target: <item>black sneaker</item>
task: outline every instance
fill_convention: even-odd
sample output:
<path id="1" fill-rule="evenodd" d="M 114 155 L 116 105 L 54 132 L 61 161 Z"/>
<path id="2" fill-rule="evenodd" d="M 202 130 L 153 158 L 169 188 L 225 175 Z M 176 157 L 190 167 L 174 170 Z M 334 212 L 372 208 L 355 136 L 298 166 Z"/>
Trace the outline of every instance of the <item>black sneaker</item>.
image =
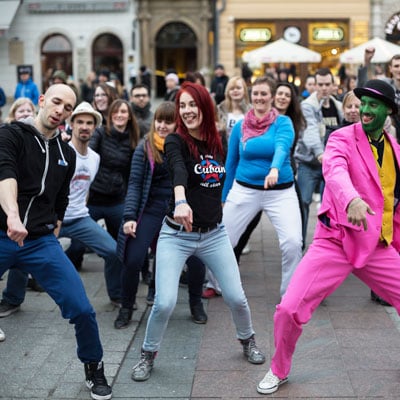
<path id="1" fill-rule="evenodd" d="M 104 366 L 103 362 L 93 362 L 91 363 L 84 364 L 86 381 L 86 385 L 91 391 L 91 395 L 92 399 L 99 400 L 106 400 L 111 399 L 112 395 L 112 389 L 108 384 L 106 378 L 104 374 Z"/>
<path id="2" fill-rule="evenodd" d="M 7 302 L 3 299 L 0 302 L 0 318 L 6 317 L 20 310 L 20 305 L 14 305 Z"/>
<path id="3" fill-rule="evenodd" d="M 133 312 L 133 310 L 129 308 L 125 308 L 123 307 L 119 309 L 119 313 L 115 321 L 114 320 L 114 325 L 115 329 L 122 329 L 127 327 L 128 326 L 132 316 Z"/>
<path id="4" fill-rule="evenodd" d="M 208 319 L 207 315 L 205 312 L 202 302 L 190 306 L 191 314 L 193 322 L 197 324 L 206 324 Z"/>

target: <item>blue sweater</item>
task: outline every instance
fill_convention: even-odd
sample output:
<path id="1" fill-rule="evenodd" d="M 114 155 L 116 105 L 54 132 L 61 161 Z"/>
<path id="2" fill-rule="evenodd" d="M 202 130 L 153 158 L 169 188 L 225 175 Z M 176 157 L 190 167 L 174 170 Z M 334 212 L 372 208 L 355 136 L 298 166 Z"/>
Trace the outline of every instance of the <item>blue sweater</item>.
<path id="1" fill-rule="evenodd" d="M 294 181 L 293 171 L 290 164 L 290 154 L 294 139 L 294 128 L 291 120 L 288 116 L 279 115 L 275 122 L 270 126 L 267 132 L 257 137 L 248 139 L 244 147 L 242 141 L 242 128 L 243 120 L 236 123 L 232 130 L 229 142 L 226 164 L 226 169 L 227 173 L 222 195 L 222 201 L 224 203 L 235 179 L 251 185 L 263 187 L 265 179 L 271 168 L 277 168 L 279 171 L 278 184 L 288 183 Z"/>

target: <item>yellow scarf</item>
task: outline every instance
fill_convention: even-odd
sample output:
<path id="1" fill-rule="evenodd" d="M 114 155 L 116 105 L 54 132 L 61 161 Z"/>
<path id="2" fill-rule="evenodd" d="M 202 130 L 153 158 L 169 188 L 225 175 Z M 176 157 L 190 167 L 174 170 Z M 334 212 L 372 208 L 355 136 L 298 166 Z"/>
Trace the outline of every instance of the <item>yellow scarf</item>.
<path id="1" fill-rule="evenodd" d="M 164 146 L 165 138 L 160 137 L 158 134 L 159 133 L 154 132 L 153 135 L 154 142 L 155 146 L 159 152 L 164 152 Z"/>

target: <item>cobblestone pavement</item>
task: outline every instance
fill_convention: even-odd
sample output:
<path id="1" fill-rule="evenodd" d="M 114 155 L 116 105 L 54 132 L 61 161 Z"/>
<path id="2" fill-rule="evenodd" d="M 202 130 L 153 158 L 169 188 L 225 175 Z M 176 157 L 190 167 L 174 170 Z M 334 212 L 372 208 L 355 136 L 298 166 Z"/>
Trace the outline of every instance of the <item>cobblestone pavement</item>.
<path id="1" fill-rule="evenodd" d="M 267 363 L 261 366 L 249 364 L 244 358 L 235 336 L 230 313 L 220 296 L 205 302 L 209 318 L 207 325 L 196 325 L 191 321 L 186 287 L 180 287 L 178 303 L 169 324 L 150 380 L 143 382 L 133 382 L 130 377 L 132 367 L 137 360 L 144 335 L 145 323 L 150 309 L 145 302 L 147 287 L 141 283 L 139 289 L 138 308 L 128 329 L 116 330 L 112 326 L 118 310 L 109 303 L 105 290 L 102 261 L 92 254 L 85 255 L 84 267 L 81 273 L 88 295 L 96 311 L 105 352 L 104 358 L 107 377 L 113 385 L 114 399 L 194 399 L 199 400 L 212 399 L 231 400 L 264 398 L 256 392 L 256 384 L 265 374 L 273 349 L 272 324 L 275 305 L 279 302 L 280 254 L 275 232 L 265 217 L 250 240 L 251 253 L 242 257 L 240 269 L 245 290 L 249 300 L 258 344 L 266 351 Z M 297 347 L 290 379 L 273 397 L 296 399 L 400 399 L 400 350 L 399 319 L 392 308 L 379 306 L 370 301 L 368 288 L 351 275 L 340 288 L 317 309 L 311 322 L 306 326 Z M 9 400 L 24 399 L 89 399 L 90 395 L 84 384 L 83 366 L 76 357 L 76 346 L 73 327 L 61 318 L 59 310 L 46 294 L 29 291 L 19 313 L 0 319 L 0 326 L 8 337 L 0 345 L 0 398 Z M 4 279 L 0 284 L 1 291 L 5 284 Z M 315 220 L 315 210 L 311 218 Z"/>

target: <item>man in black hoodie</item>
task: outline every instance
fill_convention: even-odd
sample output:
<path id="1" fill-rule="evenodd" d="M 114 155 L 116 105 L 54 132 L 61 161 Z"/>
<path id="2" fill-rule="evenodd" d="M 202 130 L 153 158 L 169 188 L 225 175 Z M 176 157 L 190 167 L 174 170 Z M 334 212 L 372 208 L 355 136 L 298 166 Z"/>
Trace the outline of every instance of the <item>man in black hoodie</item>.
<path id="1" fill-rule="evenodd" d="M 61 140 L 58 128 L 61 122 L 70 116 L 76 103 L 76 97 L 71 88 L 63 84 L 57 84 L 51 86 L 39 99 L 39 113 L 33 121 L 18 122 L 0 126 L 0 277 L 12 266 L 32 274 L 38 282 L 60 307 L 63 317 L 68 319 L 75 325 L 78 357 L 84 364 L 87 385 L 91 390 L 91 396 L 95 399 L 106 400 L 112 398 L 112 391 L 104 375 L 103 352 L 94 311 L 86 295 L 83 284 L 78 274 L 59 244 L 56 237 L 60 228 L 68 202 L 70 180 L 75 170 L 75 151 Z"/>

